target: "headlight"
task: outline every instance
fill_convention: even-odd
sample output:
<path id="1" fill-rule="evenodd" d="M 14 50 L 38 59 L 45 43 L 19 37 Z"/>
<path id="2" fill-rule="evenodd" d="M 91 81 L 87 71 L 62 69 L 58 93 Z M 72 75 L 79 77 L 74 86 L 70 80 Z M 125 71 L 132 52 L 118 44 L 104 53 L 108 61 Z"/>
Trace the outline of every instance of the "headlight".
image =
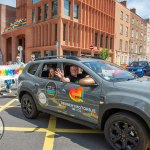
<path id="1" fill-rule="evenodd" d="M 138 72 L 143 71 L 143 69 L 137 69 Z"/>

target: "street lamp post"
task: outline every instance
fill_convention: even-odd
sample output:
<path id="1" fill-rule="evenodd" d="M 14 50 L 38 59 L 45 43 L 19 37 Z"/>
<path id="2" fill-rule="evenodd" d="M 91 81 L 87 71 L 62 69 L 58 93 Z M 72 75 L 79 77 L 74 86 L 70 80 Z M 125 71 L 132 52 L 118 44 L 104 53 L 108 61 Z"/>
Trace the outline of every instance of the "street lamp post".
<path id="1" fill-rule="evenodd" d="M 57 41 L 55 46 L 57 51 L 56 55 L 57 53 L 57 57 L 59 55 L 58 50 L 58 49 L 60 46 L 59 42 Z"/>
<path id="2" fill-rule="evenodd" d="M 18 46 L 18 50 L 20 53 L 20 58 L 22 62 L 22 55 L 23 47 L 22 46 Z"/>

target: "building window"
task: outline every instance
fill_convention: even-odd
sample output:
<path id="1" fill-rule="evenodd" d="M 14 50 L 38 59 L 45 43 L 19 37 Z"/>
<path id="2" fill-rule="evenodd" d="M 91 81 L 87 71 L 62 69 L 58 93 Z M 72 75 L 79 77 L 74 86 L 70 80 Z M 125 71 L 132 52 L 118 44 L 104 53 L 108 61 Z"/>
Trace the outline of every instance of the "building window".
<path id="1" fill-rule="evenodd" d="M 66 31 L 66 24 L 63 24 L 63 41 L 67 40 L 66 39 L 66 33 L 65 35 Z"/>
<path id="2" fill-rule="evenodd" d="M 57 41 L 57 24 L 55 24 L 55 41 Z"/>
<path id="3" fill-rule="evenodd" d="M 35 23 L 35 9 L 33 9 L 32 12 L 32 22 Z"/>
<path id="4" fill-rule="evenodd" d="M 125 44 L 125 51 L 128 51 L 128 41 L 126 41 Z"/>
<path id="5" fill-rule="evenodd" d="M 144 41 L 146 41 L 147 37 L 148 36 L 144 35 Z"/>
<path id="6" fill-rule="evenodd" d="M 41 14 L 42 16 L 41 12 L 42 14 L 41 7 L 38 7 L 38 19 L 40 22 L 41 19 Z"/>
<path id="7" fill-rule="evenodd" d="M 70 0 L 64 0 L 64 15 L 66 16 L 70 16 Z"/>
<path id="8" fill-rule="evenodd" d="M 126 27 L 126 37 L 128 37 L 128 27 Z"/>
<path id="9" fill-rule="evenodd" d="M 134 36 L 134 30 L 132 28 L 131 35 L 132 39 Z"/>
<path id="10" fill-rule="evenodd" d="M 78 19 L 78 9 L 79 9 L 77 4 L 74 4 L 74 18 L 77 19 Z"/>
<path id="11" fill-rule="evenodd" d="M 121 11 L 120 14 L 120 19 L 123 20 L 123 11 Z"/>
<path id="12" fill-rule="evenodd" d="M 40 58 L 41 56 L 41 52 L 39 51 L 35 51 L 31 53 L 34 54 L 36 58 Z"/>
<path id="13" fill-rule="evenodd" d="M 143 38 L 143 33 L 141 33 L 140 39 L 142 42 Z"/>
<path id="14" fill-rule="evenodd" d="M 129 21 L 129 17 L 130 16 L 126 15 L 126 20 L 127 24 Z"/>
<path id="15" fill-rule="evenodd" d="M 122 51 L 122 39 L 120 39 L 120 51 Z"/>
<path id="16" fill-rule="evenodd" d="M 136 53 L 138 53 L 138 45 L 136 43 L 135 52 Z"/>
<path id="17" fill-rule="evenodd" d="M 95 33 L 95 45 L 97 48 L 97 45 L 98 33 Z"/>
<path id="18" fill-rule="evenodd" d="M 142 45 L 141 43 L 139 49 L 140 53 L 142 53 L 142 48 L 143 50 Z"/>
<path id="19" fill-rule="evenodd" d="M 132 24 L 134 24 L 134 18 L 132 18 Z"/>
<path id="20" fill-rule="evenodd" d="M 65 50 L 63 51 L 63 55 L 68 56 L 77 56 L 77 52 L 73 51 Z"/>
<path id="21" fill-rule="evenodd" d="M 106 48 L 108 48 L 108 36 L 106 36 Z"/>
<path id="22" fill-rule="evenodd" d="M 47 19 L 48 17 L 48 6 L 47 2 L 44 6 L 44 12 L 45 10 L 44 18 Z"/>
<path id="23" fill-rule="evenodd" d="M 52 16 L 56 16 L 58 13 L 58 0 L 53 0 L 52 3 Z"/>
<path id="24" fill-rule="evenodd" d="M 133 43 L 131 43 L 130 48 L 132 52 L 133 49 Z"/>
<path id="25" fill-rule="evenodd" d="M 46 50 L 45 52 L 44 50 L 44 55 L 45 57 L 50 56 L 56 56 L 57 54 L 56 55 L 57 51 L 55 50 Z"/>
<path id="26" fill-rule="evenodd" d="M 138 39 L 138 30 L 136 33 L 136 39 Z"/>
<path id="27" fill-rule="evenodd" d="M 103 35 L 101 35 L 100 42 L 100 47 L 103 47 Z"/>
<path id="28" fill-rule="evenodd" d="M 110 40 L 110 49 L 112 49 L 113 41 L 112 37 Z"/>
<path id="29" fill-rule="evenodd" d="M 120 28 L 120 34 L 123 35 L 123 25 L 121 23 Z"/>

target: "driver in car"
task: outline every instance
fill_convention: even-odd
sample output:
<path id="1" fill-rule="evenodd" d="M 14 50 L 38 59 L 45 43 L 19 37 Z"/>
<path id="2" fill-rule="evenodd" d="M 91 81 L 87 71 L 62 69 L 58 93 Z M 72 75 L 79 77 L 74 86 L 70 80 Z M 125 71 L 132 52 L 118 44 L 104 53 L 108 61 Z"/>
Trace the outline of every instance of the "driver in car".
<path id="1" fill-rule="evenodd" d="M 56 77 L 57 75 L 61 80 L 61 81 L 65 82 L 69 82 L 78 83 L 80 79 L 84 78 L 85 77 L 81 74 L 78 74 L 79 70 L 79 68 L 77 66 L 73 65 L 71 66 L 70 67 L 70 75 L 69 75 L 66 77 L 65 77 L 63 72 L 58 68 L 56 72 L 55 70 Z"/>

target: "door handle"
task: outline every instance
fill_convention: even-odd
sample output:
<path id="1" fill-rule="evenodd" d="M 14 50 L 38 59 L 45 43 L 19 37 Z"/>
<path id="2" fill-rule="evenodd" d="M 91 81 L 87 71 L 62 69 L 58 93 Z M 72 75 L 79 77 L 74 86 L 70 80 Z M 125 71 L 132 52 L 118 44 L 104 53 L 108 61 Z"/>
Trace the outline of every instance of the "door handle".
<path id="1" fill-rule="evenodd" d="M 37 83 L 35 83 L 35 86 L 39 86 L 39 84 Z"/>

